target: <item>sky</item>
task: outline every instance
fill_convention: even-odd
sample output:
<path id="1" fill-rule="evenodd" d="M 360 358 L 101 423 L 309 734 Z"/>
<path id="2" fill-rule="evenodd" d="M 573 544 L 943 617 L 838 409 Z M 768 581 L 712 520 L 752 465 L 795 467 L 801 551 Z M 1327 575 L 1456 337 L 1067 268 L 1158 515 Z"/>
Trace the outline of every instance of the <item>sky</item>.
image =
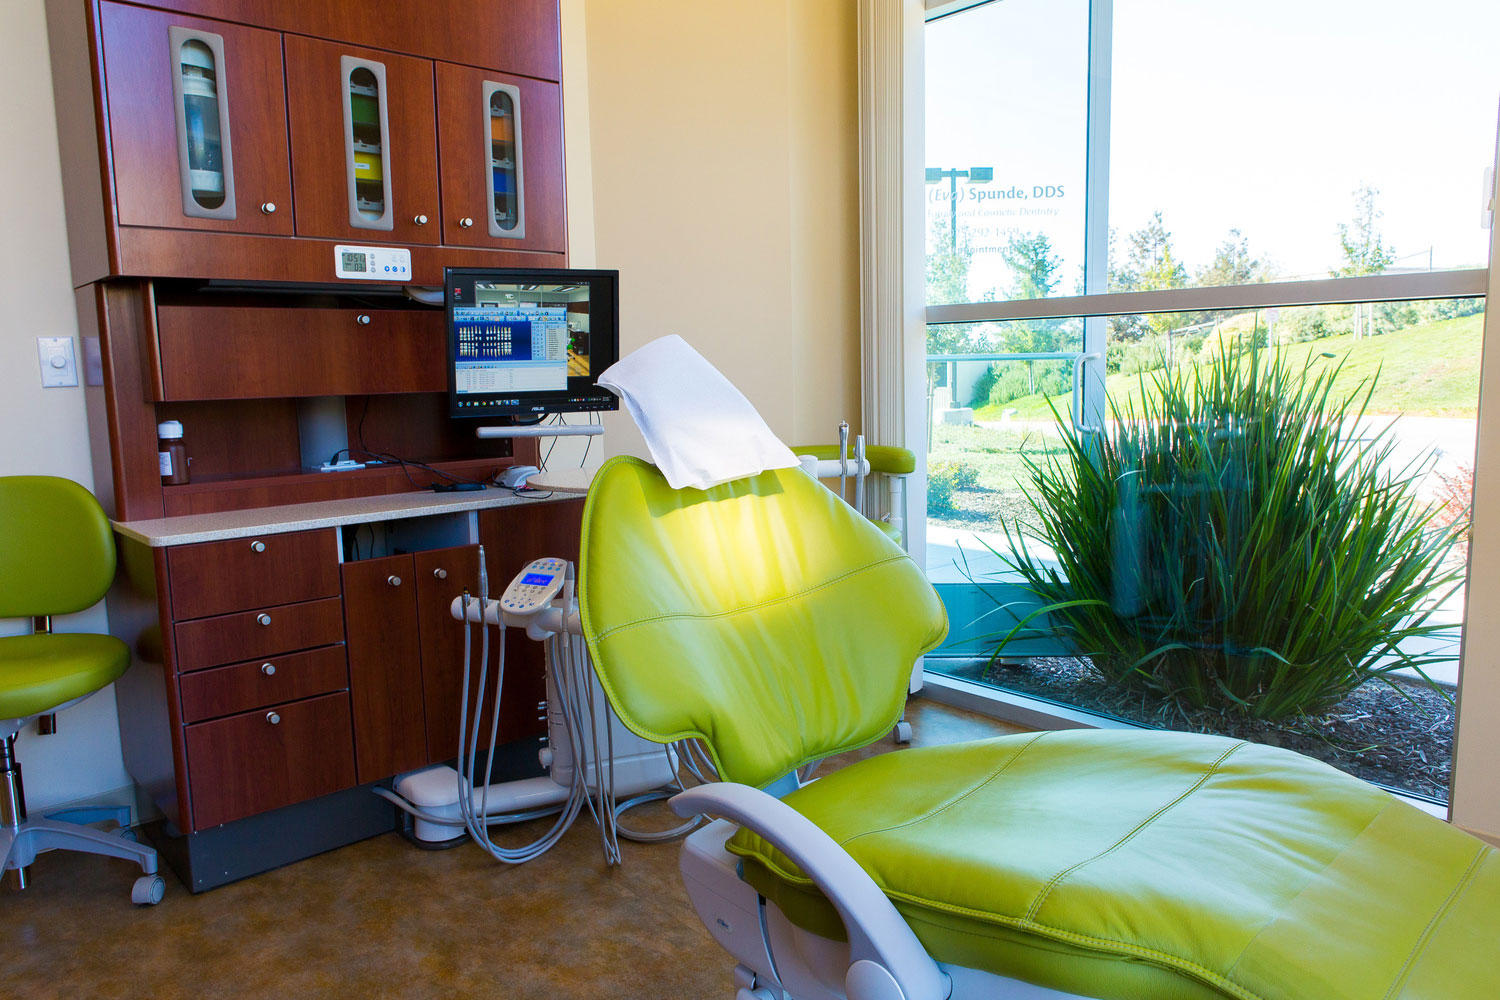
<path id="1" fill-rule="evenodd" d="M 1109 216 L 1120 245 L 1158 209 L 1189 272 L 1205 266 L 1233 227 L 1281 277 L 1325 277 L 1339 260 L 1338 223 L 1352 218 L 1356 188 L 1378 188 L 1379 232 L 1407 268 L 1484 266 L 1489 238 L 1479 225 L 1483 172 L 1493 162 L 1500 97 L 1500 62 L 1492 51 L 1500 32 L 1500 4 L 1493 0 L 1271 0 L 1233 4 L 1215 0 L 1114 0 Z M 977 250 L 971 273 L 971 297 L 1009 284 L 1008 272 L 994 251 L 1010 231 L 1045 232 L 1064 261 L 1064 293 L 1077 293 L 1083 248 L 1089 0 L 999 0 L 929 24 L 926 29 L 927 166 L 945 168 L 994 167 L 994 182 L 978 186 L 959 181 L 959 226 Z M 949 212 L 947 181 L 927 187 L 929 215 Z"/>

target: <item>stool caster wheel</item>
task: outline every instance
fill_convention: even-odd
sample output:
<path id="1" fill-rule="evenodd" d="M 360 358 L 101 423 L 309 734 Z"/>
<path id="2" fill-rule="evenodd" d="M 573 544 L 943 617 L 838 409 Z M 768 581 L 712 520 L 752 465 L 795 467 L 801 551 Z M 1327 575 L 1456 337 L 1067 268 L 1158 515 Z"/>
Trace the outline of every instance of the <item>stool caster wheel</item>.
<path id="1" fill-rule="evenodd" d="M 114 831 L 115 835 L 122 839 L 134 842 L 138 842 L 139 838 L 137 833 L 133 827 L 120 827 Z"/>
<path id="2" fill-rule="evenodd" d="M 912 739 L 913 733 L 912 725 L 908 722 L 904 720 L 897 723 L 893 731 L 893 738 L 895 743 L 900 744 L 910 743 Z"/>
<path id="3" fill-rule="evenodd" d="M 133 885 L 131 893 L 132 902 L 141 905 L 156 905 L 163 899 L 165 890 L 165 882 L 161 875 L 146 875 L 137 879 Z"/>

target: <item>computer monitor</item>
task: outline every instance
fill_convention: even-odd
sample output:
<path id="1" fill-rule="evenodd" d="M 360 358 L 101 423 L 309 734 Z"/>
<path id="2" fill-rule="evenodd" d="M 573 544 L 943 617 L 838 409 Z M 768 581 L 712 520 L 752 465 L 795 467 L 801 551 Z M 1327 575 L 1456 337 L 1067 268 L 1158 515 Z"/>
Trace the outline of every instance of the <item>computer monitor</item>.
<path id="1" fill-rule="evenodd" d="M 618 272 L 613 270 L 449 268 L 445 270 L 450 416 L 457 417 L 536 416 L 549 413 L 618 410 L 618 397 L 596 384 L 598 376 L 618 358 Z"/>

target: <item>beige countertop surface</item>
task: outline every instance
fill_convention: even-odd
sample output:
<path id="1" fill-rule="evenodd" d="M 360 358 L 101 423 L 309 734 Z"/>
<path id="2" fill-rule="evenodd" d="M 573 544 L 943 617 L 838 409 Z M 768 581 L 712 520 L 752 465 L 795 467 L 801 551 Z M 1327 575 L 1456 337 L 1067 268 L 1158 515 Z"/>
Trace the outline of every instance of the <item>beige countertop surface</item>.
<path id="1" fill-rule="evenodd" d="M 508 489 L 492 487 L 483 491 L 452 493 L 416 492 L 366 497 L 112 523 L 120 534 L 152 547 L 161 547 L 404 518 L 428 516 L 574 499 L 587 492 L 588 482 L 585 478 L 581 486 L 565 489 L 563 485 L 534 487 L 535 495 L 517 494 Z M 580 477 L 570 478 L 575 484 Z"/>

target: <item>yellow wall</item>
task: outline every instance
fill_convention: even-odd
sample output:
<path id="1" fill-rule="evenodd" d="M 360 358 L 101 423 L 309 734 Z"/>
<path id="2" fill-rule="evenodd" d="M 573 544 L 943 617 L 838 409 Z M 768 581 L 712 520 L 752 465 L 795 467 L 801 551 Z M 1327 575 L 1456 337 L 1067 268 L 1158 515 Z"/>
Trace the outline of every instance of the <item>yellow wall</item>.
<path id="1" fill-rule="evenodd" d="M 0 157 L 0 234 L 0 377 L 0 475 L 43 474 L 67 477 L 92 488 L 89 444 L 82 388 L 41 388 L 36 336 L 68 336 L 77 338 L 77 322 L 71 282 L 43 0 L 13 0 L 5 6 L 4 31 L 0 31 L 0 121 L 5 123 L 6 150 Z M 125 786 L 112 688 L 60 714 L 58 735 L 37 736 L 33 725 L 20 735 L 17 752 L 25 771 L 27 799 L 32 811 Z M 54 622 L 57 631 L 106 631 L 108 623 L 102 606 Z M 27 630 L 23 622 L 0 619 L 0 636 Z"/>
<path id="2" fill-rule="evenodd" d="M 621 273 L 622 351 L 628 351 L 660 335 L 678 333 L 728 375 L 787 443 L 833 441 L 840 418 L 857 428 L 859 416 L 858 189 L 856 29 L 854 0 L 715 0 L 575 0 L 564 3 L 564 24 L 582 20 L 586 31 L 565 38 L 564 71 L 569 127 L 570 211 L 578 215 L 583 194 L 575 189 L 591 180 L 592 219 L 570 220 L 574 264 L 618 268 Z M 608 420 L 607 451 L 644 453 L 633 426 L 622 413 Z M 579 149 L 580 118 L 587 118 L 587 150 Z M 586 89 L 574 76 L 586 66 Z"/>

